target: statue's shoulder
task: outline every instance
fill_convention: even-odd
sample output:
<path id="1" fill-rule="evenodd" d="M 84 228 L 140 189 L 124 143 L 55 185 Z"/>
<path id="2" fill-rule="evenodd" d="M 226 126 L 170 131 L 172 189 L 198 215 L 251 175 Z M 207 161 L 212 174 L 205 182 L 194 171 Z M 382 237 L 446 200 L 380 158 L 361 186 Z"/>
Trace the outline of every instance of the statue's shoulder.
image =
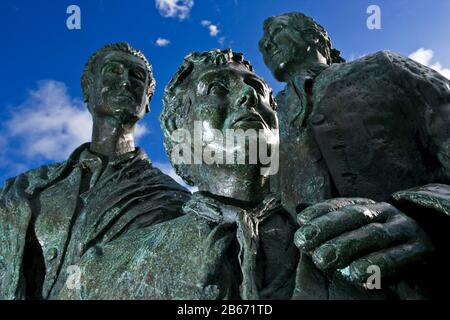
<path id="1" fill-rule="evenodd" d="M 429 67 L 419 63 L 405 56 L 395 52 L 387 50 L 383 50 L 372 54 L 367 55 L 350 62 L 335 64 L 332 65 L 321 74 L 321 78 L 328 78 L 336 80 L 347 80 L 351 81 L 357 78 L 367 79 L 368 76 L 378 79 L 388 79 L 392 81 L 399 81 L 403 83 L 409 80 L 415 80 L 433 82 L 446 88 L 449 80 L 436 71 Z"/>
<path id="2" fill-rule="evenodd" d="M 395 68 L 400 68 L 402 60 L 406 60 L 407 58 L 390 51 L 384 50 L 372 54 L 366 55 L 357 59 L 348 62 L 331 64 L 331 66 L 326 69 L 317 77 L 316 82 L 327 82 L 344 81 L 365 76 L 370 73 L 381 76 L 386 76 L 393 72 Z"/>
<path id="3" fill-rule="evenodd" d="M 14 177 L 12 177 L 6 180 L 2 190 L 0 188 L 0 197 L 2 197 L 12 188 L 28 193 L 32 193 L 37 187 L 45 185 L 57 178 L 59 176 L 66 165 L 66 161 L 39 166 L 41 167 L 34 168 L 24 172 Z"/>
<path id="4" fill-rule="evenodd" d="M 353 61 L 344 63 L 333 64 L 322 72 L 316 79 L 314 86 L 315 101 L 319 101 L 326 95 L 342 95 L 348 92 L 371 92 L 372 96 L 375 96 L 375 92 L 383 93 L 390 92 L 396 92 L 396 97 L 402 97 L 405 95 L 422 99 L 433 99 L 437 97 L 448 99 L 450 92 L 450 81 L 434 70 L 400 54 L 390 51 L 385 50 L 370 54 Z"/>
<path id="5" fill-rule="evenodd" d="M 449 82 L 445 77 L 435 70 L 416 61 L 410 58 L 395 52 L 384 50 L 368 56 L 362 59 L 363 62 L 366 61 L 366 63 L 374 63 L 380 66 L 385 66 L 385 70 L 397 73 L 400 72 L 404 78 L 409 76 L 413 78 L 430 80 L 445 83 L 445 84 Z"/>

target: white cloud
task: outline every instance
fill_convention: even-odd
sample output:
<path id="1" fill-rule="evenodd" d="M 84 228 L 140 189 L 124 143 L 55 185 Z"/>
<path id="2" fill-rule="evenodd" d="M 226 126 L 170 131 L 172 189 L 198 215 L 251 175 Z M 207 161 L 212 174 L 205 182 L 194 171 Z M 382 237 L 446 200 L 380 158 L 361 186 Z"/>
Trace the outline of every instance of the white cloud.
<path id="1" fill-rule="evenodd" d="M 420 48 L 408 56 L 410 58 L 418 62 L 435 70 L 440 73 L 445 77 L 449 79 L 450 79 L 450 69 L 443 67 L 440 62 L 434 62 L 432 61 L 434 56 L 434 51 L 430 49 Z"/>
<path id="2" fill-rule="evenodd" d="M 164 38 L 158 37 L 155 43 L 156 45 L 160 47 L 164 47 L 170 44 L 170 40 Z"/>
<path id="3" fill-rule="evenodd" d="M 208 20 L 202 20 L 201 23 L 201 25 L 207 28 L 208 28 L 210 36 L 213 37 L 217 36 L 219 33 L 220 32 L 217 25 L 212 24 L 212 22 Z"/>
<path id="4" fill-rule="evenodd" d="M 193 187 L 185 183 L 182 178 L 177 175 L 174 169 L 171 165 L 170 163 L 154 162 L 153 165 L 158 168 L 164 173 L 169 176 L 173 178 L 176 182 L 185 187 L 192 192 L 194 192 L 198 191 L 198 187 Z"/>
<path id="5" fill-rule="evenodd" d="M 409 57 L 410 58 L 424 65 L 429 66 L 430 63 L 432 58 L 433 58 L 434 54 L 433 50 L 421 48 L 416 51 L 410 54 Z"/>
<path id="6" fill-rule="evenodd" d="M 207 20 L 202 20 L 201 23 L 202 26 L 206 27 L 210 25 L 211 25 L 211 21 Z"/>
<path id="7" fill-rule="evenodd" d="M 149 133 L 149 132 L 148 128 L 144 125 L 138 124 L 136 124 L 134 134 L 134 136 L 137 142 L 138 142 L 141 137 Z"/>
<path id="8" fill-rule="evenodd" d="M 218 32 L 219 33 L 218 27 L 215 25 L 211 25 L 208 27 L 210 32 L 210 36 L 214 37 L 217 36 Z"/>
<path id="9" fill-rule="evenodd" d="M 361 54 L 356 52 L 352 52 L 350 55 L 350 57 L 346 59 L 348 61 L 346 62 L 351 62 L 357 60 L 366 56 L 368 54 Z"/>
<path id="10" fill-rule="evenodd" d="M 225 37 L 221 37 L 218 39 L 218 43 L 223 47 L 225 43 L 226 38 Z"/>
<path id="11" fill-rule="evenodd" d="M 173 17 L 178 18 L 181 20 L 188 18 L 191 10 L 194 5 L 194 0 L 155 0 L 155 4 L 160 14 L 164 17 Z"/>
<path id="12" fill-rule="evenodd" d="M 13 154 L 22 158 L 26 162 L 45 160 L 59 161 L 65 159 L 77 147 L 83 143 L 91 140 L 92 120 L 87 108 L 81 100 L 70 96 L 64 83 L 52 80 L 39 81 L 37 90 L 30 90 L 25 101 L 17 107 L 12 108 L 11 116 L 2 125 L 1 135 L 3 139 L 2 159 L 9 154 Z M 137 139 L 148 132 L 147 127 L 139 125 L 136 129 L 135 135 Z"/>

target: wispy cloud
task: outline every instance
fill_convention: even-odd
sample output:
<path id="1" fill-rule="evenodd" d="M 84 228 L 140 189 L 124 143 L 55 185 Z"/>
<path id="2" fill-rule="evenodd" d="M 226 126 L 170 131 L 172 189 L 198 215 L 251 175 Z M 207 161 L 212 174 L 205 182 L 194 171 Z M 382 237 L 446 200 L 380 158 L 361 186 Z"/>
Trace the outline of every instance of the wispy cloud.
<path id="1" fill-rule="evenodd" d="M 164 38 L 158 37 L 156 41 L 155 42 L 156 45 L 160 47 L 165 47 L 169 45 L 170 44 L 170 40 Z"/>
<path id="2" fill-rule="evenodd" d="M 198 191 L 198 188 L 186 184 L 181 177 L 178 176 L 173 168 L 170 163 L 156 162 L 154 162 L 153 165 L 158 168 L 164 173 L 169 176 L 173 178 L 176 182 L 185 187 L 192 192 L 194 192 Z"/>
<path id="3" fill-rule="evenodd" d="M 190 12 L 194 5 L 194 0 L 155 0 L 155 5 L 159 12 L 163 17 L 167 17 L 178 18 L 181 20 L 185 19 L 189 17 Z"/>
<path id="4" fill-rule="evenodd" d="M 423 48 L 419 48 L 419 49 L 409 55 L 409 59 L 410 58 L 418 62 L 435 70 L 440 73 L 445 77 L 449 79 L 450 79 L 450 69 L 448 68 L 443 67 L 441 63 L 437 61 L 433 61 L 434 53 L 434 51 L 430 49 Z"/>
<path id="5" fill-rule="evenodd" d="M 219 33 L 220 32 L 218 26 L 214 24 L 212 24 L 212 22 L 208 20 L 202 20 L 201 23 L 201 25 L 207 28 L 208 28 L 210 36 L 212 37 L 216 37 Z"/>
<path id="6" fill-rule="evenodd" d="M 368 54 L 363 54 L 356 52 L 352 52 L 349 57 L 346 57 L 347 62 L 351 62 L 359 59 L 362 58 Z"/>
<path id="7" fill-rule="evenodd" d="M 30 90 L 24 102 L 17 106 L 11 108 L 10 116 L 0 124 L 1 147 L 0 160 L 12 157 L 21 161 L 14 161 L 14 166 L 22 170 L 32 163 L 47 161 L 58 161 L 66 159 L 71 152 L 82 143 L 90 141 L 91 137 L 92 123 L 91 117 L 84 103 L 80 99 L 69 96 L 65 83 L 52 80 L 38 81 L 37 89 Z M 139 138 L 148 132 L 147 127 L 139 125 L 136 129 L 135 136 Z M 8 165 L 4 161 L 2 165 Z"/>

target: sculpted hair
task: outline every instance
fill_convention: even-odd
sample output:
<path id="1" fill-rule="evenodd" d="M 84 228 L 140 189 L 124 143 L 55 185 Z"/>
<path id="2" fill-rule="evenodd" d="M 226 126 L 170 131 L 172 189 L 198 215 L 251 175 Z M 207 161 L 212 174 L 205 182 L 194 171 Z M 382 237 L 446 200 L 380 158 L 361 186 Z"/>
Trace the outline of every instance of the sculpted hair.
<path id="1" fill-rule="evenodd" d="M 317 47 L 326 59 L 328 64 L 335 63 L 341 63 L 346 61 L 340 56 L 340 51 L 332 48 L 331 40 L 328 34 L 324 28 L 310 17 L 309 17 L 302 13 L 298 12 L 289 12 L 280 16 L 287 17 L 291 21 L 290 26 L 302 34 L 302 37 L 310 44 Z M 267 30 L 273 21 L 276 17 L 268 17 L 264 22 L 264 29 Z M 314 43 L 313 40 L 318 38 L 320 43 Z"/>
<path id="2" fill-rule="evenodd" d="M 105 55 L 111 52 L 117 51 L 127 53 L 137 57 L 143 60 L 146 66 L 148 75 L 148 84 L 146 98 L 146 112 L 150 111 L 149 110 L 149 104 L 152 97 L 154 93 L 156 84 L 154 78 L 153 79 L 152 67 L 142 52 L 132 47 L 127 43 L 123 42 L 117 43 L 109 44 L 96 51 L 94 54 L 92 54 L 85 65 L 81 79 L 81 85 L 84 102 L 88 102 L 90 90 L 93 83 L 94 76 L 95 72 L 95 67 L 99 59 Z"/>
<path id="3" fill-rule="evenodd" d="M 251 72 L 254 72 L 251 63 L 245 60 L 242 53 L 235 53 L 230 49 L 220 50 L 219 49 L 203 52 L 193 52 L 185 57 L 183 63 L 179 68 L 165 88 L 163 100 L 163 109 L 160 115 L 160 120 L 161 126 L 164 136 L 164 144 L 166 152 L 172 162 L 171 155 L 173 144 L 171 138 L 173 132 L 177 129 L 181 129 L 186 127 L 186 120 L 188 120 L 184 115 L 189 114 L 193 102 L 189 96 L 193 79 L 188 78 L 197 69 L 205 70 L 229 64 L 239 64 Z M 190 170 L 187 164 L 173 164 L 177 174 L 190 185 L 194 185 L 193 177 L 189 174 Z M 271 105 L 274 110 L 276 105 L 271 95 Z"/>

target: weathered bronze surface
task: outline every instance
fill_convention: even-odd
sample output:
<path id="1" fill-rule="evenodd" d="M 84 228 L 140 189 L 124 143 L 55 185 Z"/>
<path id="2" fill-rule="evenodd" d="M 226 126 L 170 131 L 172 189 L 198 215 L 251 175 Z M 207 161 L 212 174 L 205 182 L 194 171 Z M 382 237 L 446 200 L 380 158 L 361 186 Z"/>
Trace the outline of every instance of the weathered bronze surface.
<path id="1" fill-rule="evenodd" d="M 435 271 L 441 269 L 443 256 L 448 255 L 449 243 L 443 235 L 432 231 L 437 213 L 424 217 L 425 208 L 441 208 L 440 212 L 447 213 L 439 204 L 441 200 L 448 201 L 448 197 L 435 197 L 425 206 L 423 194 L 399 191 L 432 183 L 441 183 L 441 190 L 448 190 L 449 176 L 450 116 L 450 82 L 433 70 L 393 52 L 383 51 L 346 63 L 332 47 L 327 32 L 312 19 L 300 13 L 289 13 L 267 19 L 264 25 L 264 35 L 259 44 L 266 64 L 278 80 L 287 83 L 286 87 L 277 97 L 280 132 L 280 173 L 272 181 L 273 189 L 280 192 L 283 206 L 293 214 L 297 214 L 300 227 L 294 239 L 306 258 L 311 257 L 315 266 L 330 277 L 336 270 L 338 276 L 356 284 L 363 284 L 367 268 L 371 264 L 380 266 L 383 279 L 398 277 L 393 283 L 401 283 L 400 279 L 410 279 L 430 287 L 427 294 L 417 288 L 407 293 L 406 285 L 399 285 L 402 289 L 397 292 L 400 296 L 423 297 L 431 293 L 438 294 L 440 285 L 436 285 Z M 404 270 L 408 268 L 417 271 L 411 276 Z M 449 226 L 448 216 L 439 219 Z M 433 193 L 433 188 L 424 187 L 428 194 Z M 432 254 L 433 246 L 441 248 Z M 400 192 L 392 199 L 393 192 Z M 429 267 L 421 268 L 425 262 Z"/>
<path id="2" fill-rule="evenodd" d="M 450 82 L 433 70 L 392 52 L 382 51 L 348 63 L 333 49 L 327 32 L 312 19 L 300 13 L 290 13 L 267 19 L 260 45 L 264 60 L 276 78 L 287 85 L 274 102 L 271 90 L 242 55 L 227 49 L 189 54 L 165 89 L 161 122 L 166 150 L 177 172 L 186 182 L 200 188 L 193 195 L 154 167 L 143 150 L 134 146 L 133 130 L 148 109 L 155 85 L 150 64 L 142 54 L 125 43 L 109 45 L 96 52 L 87 63 L 81 80 L 84 98 L 93 119 L 92 142 L 79 146 L 65 162 L 40 167 L 8 180 L 0 193 L 0 299 L 421 299 L 439 296 L 449 285 L 445 275 L 450 246 L 447 236 L 450 212 Z M 211 163 L 194 157 L 190 163 L 177 163 L 173 152 L 178 146 L 172 135 L 180 129 L 195 138 L 196 122 L 203 129 L 199 144 L 207 144 L 203 137 L 238 129 L 259 129 L 258 141 L 270 141 L 269 150 L 276 153 L 280 131 L 280 163 L 278 176 L 263 174 L 263 161 L 250 162 L 251 155 L 247 145 L 212 144 L 213 152 L 231 152 L 233 160 L 243 153 L 246 163 Z M 367 279 L 372 266 L 380 268 L 382 289 L 369 290 Z M 192 152 L 198 142 L 194 139 L 188 145 Z"/>
<path id="3" fill-rule="evenodd" d="M 169 177 L 154 168 L 144 151 L 134 146 L 133 132 L 136 122 L 142 118 L 148 106 L 154 90 L 154 82 L 149 64 L 143 54 L 124 43 L 106 46 L 94 54 L 87 63 L 82 79 L 83 93 L 94 122 L 92 143 L 84 144 L 75 150 L 67 161 L 38 168 L 8 180 L 0 193 L 0 299 L 58 299 L 66 297 L 100 299 L 109 297 L 111 288 L 102 284 L 128 266 L 124 263 L 116 264 L 101 258 L 110 246 L 114 247 L 114 258 L 122 262 L 126 259 L 131 260 L 137 253 L 120 246 L 124 238 L 128 239 L 148 227 L 181 215 L 181 206 L 189 197 L 189 193 Z M 84 267 L 90 263 L 94 263 L 99 272 Z M 115 298 L 134 298 L 133 294 L 119 296 Z M 139 247 L 144 252 L 147 247 Z"/>
<path id="4" fill-rule="evenodd" d="M 196 259 L 199 266 L 196 276 L 189 281 L 200 279 L 202 287 L 216 289 L 216 297 L 252 299 L 287 299 L 291 297 L 294 288 L 295 272 L 298 261 L 298 251 L 293 242 L 296 221 L 281 207 L 276 197 L 268 192 L 268 178 L 260 173 L 262 163 L 250 164 L 209 164 L 202 162 L 198 164 L 175 164 L 176 172 L 187 181 L 198 186 L 199 190 L 184 207 L 185 216 L 179 219 L 194 221 L 203 232 L 198 234 L 186 230 L 179 238 L 196 238 L 206 250 L 199 258 L 185 250 L 190 259 Z M 201 123 L 207 134 L 209 129 L 214 128 L 225 134 L 225 130 L 266 128 L 266 132 L 277 134 L 277 119 L 270 89 L 264 81 L 254 73 L 250 64 L 244 60 L 242 54 L 234 53 L 230 50 L 193 53 L 187 57 L 166 88 L 161 123 L 165 137 L 166 150 L 171 160 L 174 143 L 171 137 L 175 130 L 186 129 L 193 137 L 195 121 Z M 245 152 L 248 160 L 249 148 L 241 148 L 234 152 Z M 216 152 L 229 146 L 219 145 Z M 259 139 L 268 139 L 263 134 Z M 209 253 L 214 248 L 214 256 Z M 194 148 L 194 142 L 189 147 Z"/>
<path id="5" fill-rule="evenodd" d="M 293 241 L 296 224 L 291 215 L 281 207 L 277 198 L 267 192 L 268 179 L 260 173 L 261 164 L 247 165 L 209 165 L 202 161 L 198 164 L 188 163 L 174 166 L 179 174 L 189 182 L 198 186 L 199 190 L 183 207 L 184 215 L 128 234 L 103 246 L 100 254 L 93 249 L 80 264 L 87 275 L 83 289 L 79 291 L 64 289 L 58 298 L 81 299 L 91 299 L 99 296 L 96 290 L 102 293 L 101 298 L 116 299 L 125 298 L 146 299 L 290 299 L 294 290 L 298 253 Z M 200 121 L 207 128 L 227 129 L 237 127 L 259 128 L 263 125 L 277 133 L 277 120 L 270 91 L 265 82 L 254 73 L 250 65 L 243 57 L 228 50 L 194 53 L 188 56 L 165 90 L 163 111 L 161 118 L 167 150 L 170 157 L 175 142 L 170 138 L 176 129 L 185 129 L 194 136 L 194 121 Z M 259 121 L 236 121 L 240 119 L 250 119 L 251 114 Z"/>

